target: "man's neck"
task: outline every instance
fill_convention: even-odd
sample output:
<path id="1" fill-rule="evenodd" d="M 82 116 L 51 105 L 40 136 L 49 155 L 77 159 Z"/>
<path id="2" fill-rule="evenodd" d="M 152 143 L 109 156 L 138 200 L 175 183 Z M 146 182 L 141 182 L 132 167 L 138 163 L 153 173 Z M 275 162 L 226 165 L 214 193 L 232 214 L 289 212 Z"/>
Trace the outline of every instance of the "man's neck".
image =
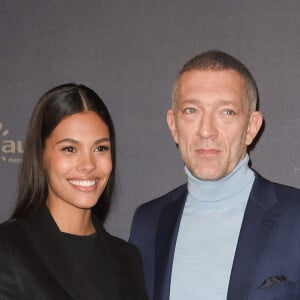
<path id="1" fill-rule="evenodd" d="M 197 178 L 193 176 L 189 170 L 185 166 L 185 171 L 188 177 L 188 191 L 190 196 L 197 201 L 209 204 L 209 203 L 214 204 L 213 203 L 222 205 L 221 202 L 225 201 L 231 198 L 236 194 L 242 191 L 254 178 L 254 172 L 249 168 L 248 164 L 249 160 L 249 156 L 246 154 L 244 158 L 238 163 L 231 173 L 230 173 L 225 177 L 215 181 L 202 180 Z"/>

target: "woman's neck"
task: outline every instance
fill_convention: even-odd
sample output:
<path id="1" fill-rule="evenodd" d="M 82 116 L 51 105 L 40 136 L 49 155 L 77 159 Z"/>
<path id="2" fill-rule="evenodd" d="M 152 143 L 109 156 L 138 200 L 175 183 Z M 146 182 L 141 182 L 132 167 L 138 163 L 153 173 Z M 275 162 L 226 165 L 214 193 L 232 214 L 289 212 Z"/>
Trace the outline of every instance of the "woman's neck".
<path id="1" fill-rule="evenodd" d="M 74 207 L 69 204 L 62 201 L 58 203 L 56 202 L 54 203 L 48 200 L 47 199 L 46 204 L 48 208 L 60 231 L 63 232 L 76 235 L 92 235 L 95 231 L 91 218 L 91 209 L 86 209 Z"/>

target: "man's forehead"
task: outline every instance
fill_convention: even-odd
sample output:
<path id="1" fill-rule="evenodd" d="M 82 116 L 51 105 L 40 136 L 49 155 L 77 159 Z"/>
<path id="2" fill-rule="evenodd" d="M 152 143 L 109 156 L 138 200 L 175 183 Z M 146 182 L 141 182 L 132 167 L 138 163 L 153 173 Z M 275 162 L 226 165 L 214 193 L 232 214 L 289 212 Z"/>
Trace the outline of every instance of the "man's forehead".
<path id="1" fill-rule="evenodd" d="M 245 86 L 243 78 L 236 71 L 232 70 L 216 71 L 211 71 L 194 70 L 183 73 L 178 82 L 177 89 L 177 96 L 183 93 L 187 92 L 191 90 L 224 91 L 230 91 L 234 92 L 239 93 L 243 92 Z"/>
<path id="2" fill-rule="evenodd" d="M 199 70 L 197 69 L 184 72 L 178 81 L 176 92 L 176 105 L 180 104 L 184 101 L 189 101 L 197 98 L 198 92 L 209 95 L 213 92 L 220 95 L 220 101 L 230 101 L 232 96 L 235 95 L 235 98 L 239 100 L 238 103 L 245 103 L 246 99 L 246 92 L 245 83 L 243 77 L 236 71 L 232 69 L 220 70 Z M 228 97 L 225 97 L 227 93 Z"/>
<path id="3" fill-rule="evenodd" d="M 203 79 L 208 78 L 214 77 L 215 76 L 216 78 L 221 76 L 224 77 L 233 77 L 237 80 L 240 81 L 244 81 L 243 77 L 240 73 L 233 69 L 225 69 L 217 70 L 208 68 L 206 69 L 193 69 L 183 72 L 178 79 L 178 83 L 181 83 L 187 79 L 185 78 L 196 77 L 202 77 Z"/>

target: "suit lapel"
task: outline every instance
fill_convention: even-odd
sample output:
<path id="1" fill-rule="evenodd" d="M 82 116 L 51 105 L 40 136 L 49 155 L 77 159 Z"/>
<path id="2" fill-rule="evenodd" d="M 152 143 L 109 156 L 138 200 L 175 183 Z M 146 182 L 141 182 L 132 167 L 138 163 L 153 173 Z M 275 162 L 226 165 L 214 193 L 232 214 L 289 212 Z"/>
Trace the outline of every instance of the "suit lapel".
<path id="1" fill-rule="evenodd" d="M 54 277 L 73 299 L 105 299 L 99 295 L 95 287 L 91 284 L 74 259 L 72 259 L 72 253 L 67 251 L 64 247 L 59 230 L 45 204 L 37 215 L 26 220 L 21 223 L 34 247 L 47 268 L 52 274 Z"/>
<path id="2" fill-rule="evenodd" d="M 179 190 L 179 193 L 174 194 L 172 202 L 163 209 L 158 223 L 158 230 L 156 239 L 155 258 L 156 256 L 155 265 L 155 276 L 154 299 L 161 300 L 168 300 L 169 298 L 171 279 L 171 274 L 174 254 L 176 242 L 180 221 L 184 206 L 187 194 L 186 185 L 184 188 Z"/>
<path id="3" fill-rule="evenodd" d="M 230 279 L 227 297 L 228 300 L 245 299 L 251 285 L 255 271 L 261 255 L 280 214 L 280 207 L 279 207 L 272 183 L 267 181 L 257 174 L 252 190 L 250 194 L 243 221 L 238 241 Z"/>

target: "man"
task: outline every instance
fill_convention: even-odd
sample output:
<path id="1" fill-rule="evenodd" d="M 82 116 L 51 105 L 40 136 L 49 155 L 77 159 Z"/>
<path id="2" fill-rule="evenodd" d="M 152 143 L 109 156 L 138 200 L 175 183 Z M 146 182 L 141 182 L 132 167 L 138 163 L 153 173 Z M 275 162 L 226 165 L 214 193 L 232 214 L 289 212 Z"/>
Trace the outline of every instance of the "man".
<path id="1" fill-rule="evenodd" d="M 136 211 L 133 222 L 130 241 L 138 246 L 142 254 L 147 288 L 150 299 L 163 300 L 203 299 L 208 300 L 227 299 L 232 300 L 255 299 L 300 299 L 300 190 L 270 182 L 248 167 L 247 147 L 253 142 L 261 127 L 263 120 L 261 113 L 256 111 L 257 91 L 255 82 L 250 72 L 240 61 L 225 53 L 218 51 L 211 51 L 201 54 L 188 61 L 179 72 L 174 90 L 173 107 L 167 114 L 167 120 L 171 133 L 184 161 L 188 184 L 179 187 L 162 197 L 142 205 Z"/>

